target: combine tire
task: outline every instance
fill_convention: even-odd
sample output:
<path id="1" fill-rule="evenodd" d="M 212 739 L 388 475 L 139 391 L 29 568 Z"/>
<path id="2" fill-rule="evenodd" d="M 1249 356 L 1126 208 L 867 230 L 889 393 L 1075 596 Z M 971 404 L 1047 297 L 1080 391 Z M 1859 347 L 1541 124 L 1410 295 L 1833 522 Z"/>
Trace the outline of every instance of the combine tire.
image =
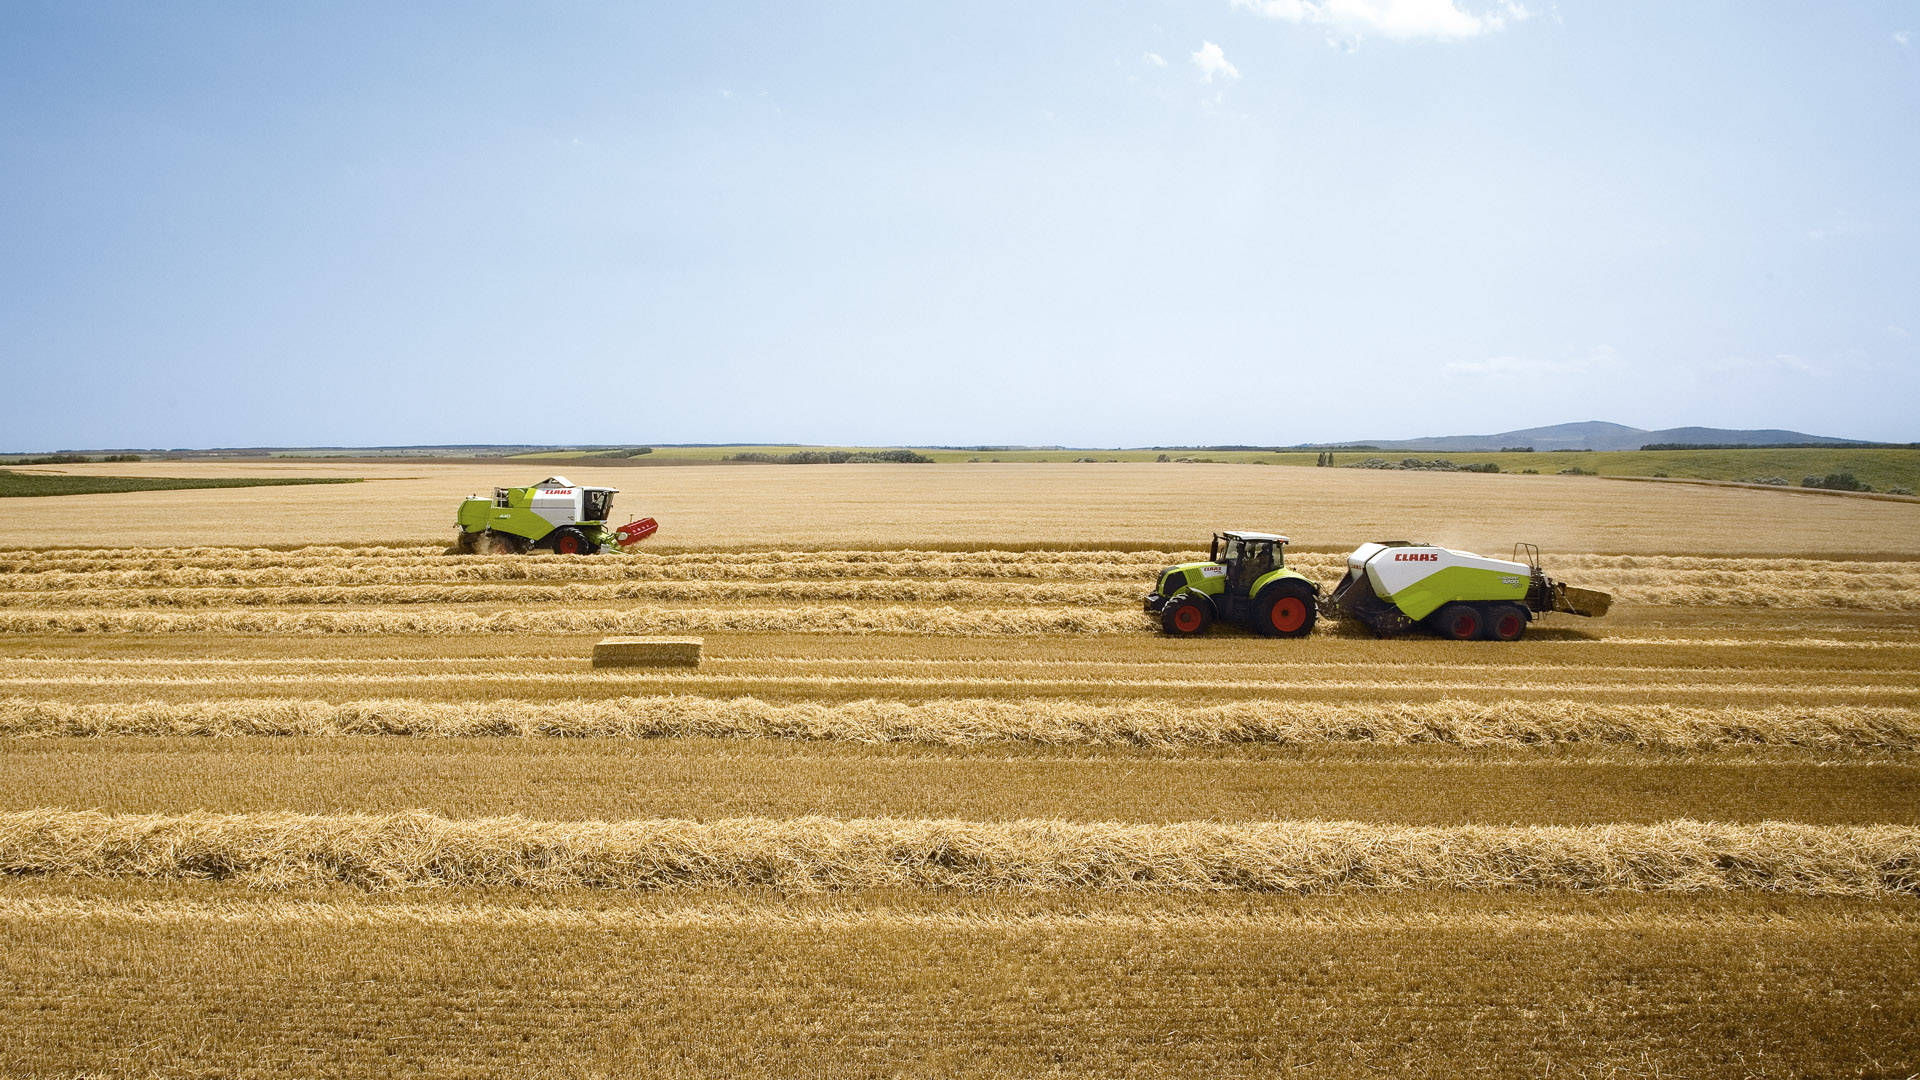
<path id="1" fill-rule="evenodd" d="M 1263 595 L 1257 608 L 1258 614 L 1257 628 L 1265 635 L 1279 637 L 1302 637 L 1312 632 L 1317 616 L 1315 599 L 1307 589 L 1296 586 L 1280 586 L 1269 590 Z"/>
<path id="2" fill-rule="evenodd" d="M 558 554 L 573 555 L 593 554 L 593 547 L 583 532 L 573 527 L 564 527 L 555 531 L 551 539 L 551 549 Z"/>
<path id="3" fill-rule="evenodd" d="M 1431 624 L 1435 631 L 1442 636 L 1454 640 L 1470 640 L 1480 636 L 1485 619 L 1478 609 L 1463 603 L 1451 603 L 1444 606 L 1432 617 Z"/>
<path id="4" fill-rule="evenodd" d="M 1164 632 L 1173 636 L 1197 636 L 1205 633 L 1213 620 L 1213 613 L 1206 603 L 1192 596 L 1181 596 L 1170 601 L 1161 612 L 1161 621 Z"/>
<path id="5" fill-rule="evenodd" d="M 1489 639 L 1500 641 L 1516 641 L 1524 635 L 1528 621 L 1526 612 L 1518 606 L 1510 604 L 1496 604 L 1487 611 L 1485 633 Z"/>

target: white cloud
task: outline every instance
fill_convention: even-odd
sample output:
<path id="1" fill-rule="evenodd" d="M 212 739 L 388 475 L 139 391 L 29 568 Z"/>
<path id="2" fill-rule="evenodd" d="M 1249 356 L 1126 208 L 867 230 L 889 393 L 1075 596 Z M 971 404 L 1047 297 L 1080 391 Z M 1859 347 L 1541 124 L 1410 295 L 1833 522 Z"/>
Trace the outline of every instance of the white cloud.
<path id="1" fill-rule="evenodd" d="M 1279 20 L 1325 27 L 1338 36 L 1352 40 L 1371 34 L 1402 40 L 1458 40 L 1500 30 L 1510 23 L 1527 19 L 1531 13 L 1514 0 L 1497 0 L 1480 14 L 1465 10 L 1451 0 L 1231 0 L 1233 6 Z"/>
<path id="2" fill-rule="evenodd" d="M 1155 52 L 1149 51 L 1143 54 L 1144 61 L 1152 66 L 1164 68 L 1167 64 L 1166 60 L 1159 54 Z"/>
<path id="3" fill-rule="evenodd" d="M 1225 80 L 1236 80 L 1240 78 L 1240 73 L 1236 67 L 1226 59 L 1222 50 L 1218 45 L 1209 41 L 1204 41 L 1201 49 L 1191 54 L 1192 61 L 1200 70 L 1205 82 L 1212 83 L 1217 76 Z"/>
<path id="4" fill-rule="evenodd" d="M 1892 33 L 1892 38 L 1895 43 L 1903 48 L 1907 47 L 1910 41 L 1910 32 L 1906 30 L 1899 30 Z"/>

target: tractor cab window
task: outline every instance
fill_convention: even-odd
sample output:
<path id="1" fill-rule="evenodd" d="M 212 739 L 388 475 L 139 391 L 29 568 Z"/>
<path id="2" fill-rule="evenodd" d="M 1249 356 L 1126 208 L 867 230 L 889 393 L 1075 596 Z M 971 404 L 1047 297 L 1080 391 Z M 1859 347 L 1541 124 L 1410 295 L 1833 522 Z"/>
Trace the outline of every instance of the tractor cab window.
<path id="1" fill-rule="evenodd" d="M 494 491 L 494 506 L 501 508 L 505 508 L 509 506 L 509 493 L 507 488 L 496 488 Z"/>
<path id="2" fill-rule="evenodd" d="M 1274 545 L 1266 542 L 1248 543 L 1245 556 L 1249 578 L 1263 574 L 1272 569 L 1274 564 Z"/>
<path id="3" fill-rule="evenodd" d="M 1239 561 L 1243 555 L 1243 542 L 1237 539 L 1227 539 L 1223 544 L 1219 545 L 1215 561 L 1230 566 Z"/>
<path id="4" fill-rule="evenodd" d="M 1251 541 L 1241 544 L 1239 561 L 1230 564 L 1230 584 L 1237 591 L 1248 591 L 1258 578 L 1273 568 L 1273 544 L 1268 542 Z"/>

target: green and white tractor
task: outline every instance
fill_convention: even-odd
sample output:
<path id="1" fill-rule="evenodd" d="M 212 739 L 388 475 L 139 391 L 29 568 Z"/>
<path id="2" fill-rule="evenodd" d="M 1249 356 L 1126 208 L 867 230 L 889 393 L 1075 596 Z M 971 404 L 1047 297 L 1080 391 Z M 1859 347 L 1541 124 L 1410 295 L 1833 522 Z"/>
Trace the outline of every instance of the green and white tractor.
<path id="1" fill-rule="evenodd" d="M 1320 606 L 1326 616 L 1358 621 L 1378 636 L 1393 636 L 1419 625 L 1441 636 L 1458 640 L 1481 638 L 1503 641 L 1519 640 L 1530 621 L 1550 611 L 1598 618 L 1611 608 L 1610 594 L 1572 587 L 1549 578 L 1540 571 L 1538 549 L 1529 544 L 1516 545 L 1513 560 L 1501 560 L 1427 544 L 1398 540 L 1364 544 L 1347 557 L 1348 572 Z"/>
<path id="2" fill-rule="evenodd" d="M 1159 616 L 1166 634 L 1192 636 L 1205 633 L 1216 620 L 1231 622 L 1270 636 L 1297 637 L 1310 633 L 1316 621 L 1318 586 L 1302 575 L 1284 567 L 1285 536 L 1253 532 L 1224 532 L 1214 535 L 1209 561 L 1177 565 L 1160 572 L 1154 591 L 1145 599 L 1145 611 Z"/>
<path id="3" fill-rule="evenodd" d="M 659 525 L 651 518 L 643 518 L 615 529 L 608 526 L 612 497 L 619 489 L 575 485 L 565 478 L 556 476 L 526 487 L 495 488 L 492 500 L 471 495 L 458 507 L 456 550 L 463 553 L 525 553 L 536 548 L 563 554 L 595 554 L 609 546 L 627 547 L 654 533 Z"/>

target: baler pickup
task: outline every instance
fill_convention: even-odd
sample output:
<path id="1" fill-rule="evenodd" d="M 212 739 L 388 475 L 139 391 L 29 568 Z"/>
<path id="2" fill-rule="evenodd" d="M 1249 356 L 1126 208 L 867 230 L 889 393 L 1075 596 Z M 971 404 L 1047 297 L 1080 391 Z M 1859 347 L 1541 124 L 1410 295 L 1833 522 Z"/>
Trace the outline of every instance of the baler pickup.
<path id="1" fill-rule="evenodd" d="M 1613 599 L 1609 593 L 1570 586 L 1548 579 L 1542 579 L 1546 587 L 1538 609 L 1567 613 L 1585 617 L 1600 617 L 1606 615 Z"/>

